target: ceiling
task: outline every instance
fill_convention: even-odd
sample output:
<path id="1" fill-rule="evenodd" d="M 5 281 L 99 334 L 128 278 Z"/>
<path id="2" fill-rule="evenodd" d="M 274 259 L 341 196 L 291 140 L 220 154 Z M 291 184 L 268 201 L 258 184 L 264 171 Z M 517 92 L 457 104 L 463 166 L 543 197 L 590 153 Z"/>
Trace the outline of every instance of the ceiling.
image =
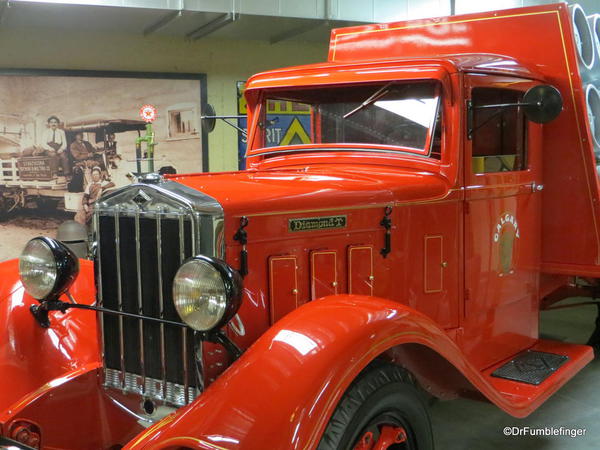
<path id="1" fill-rule="evenodd" d="M 180 4 L 173 8 L 173 1 L 166 0 L 122 1 L 91 1 L 84 5 L 85 0 L 81 0 L 75 4 L 68 0 L 39 2 L 32 2 L 28 0 L 12 0 L 0 10 L 1 18 L 0 27 L 7 29 L 21 28 L 30 29 L 84 31 L 104 33 L 157 34 L 197 39 L 210 35 L 211 38 L 265 40 L 273 43 L 288 39 L 306 41 L 323 42 L 329 39 L 331 29 L 364 23 L 364 21 L 332 19 L 328 19 L 307 13 L 305 17 L 242 13 L 231 8 L 218 10 L 212 5 L 213 11 L 188 9 L 188 1 L 185 9 L 179 9 Z"/>
<path id="2" fill-rule="evenodd" d="M 183 37 L 194 40 L 208 36 L 212 38 L 267 41 L 274 43 L 286 40 L 325 42 L 329 39 L 330 29 L 366 23 L 384 22 L 427 17 L 441 16 L 486 10 L 532 5 L 551 2 L 543 0 L 401 0 L 163 0 L 0 0 L 0 27 L 7 29 L 16 28 L 50 30 L 54 32 L 62 30 L 85 31 L 104 33 L 155 34 Z M 591 2 L 595 4 L 596 0 L 581 0 L 582 3 Z"/>

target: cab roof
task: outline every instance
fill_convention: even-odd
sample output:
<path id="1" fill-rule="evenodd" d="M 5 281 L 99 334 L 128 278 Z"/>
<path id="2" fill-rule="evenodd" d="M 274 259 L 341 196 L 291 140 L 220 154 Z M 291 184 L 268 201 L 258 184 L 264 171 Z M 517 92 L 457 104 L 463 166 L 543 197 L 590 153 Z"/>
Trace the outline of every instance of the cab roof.
<path id="1" fill-rule="evenodd" d="M 499 55 L 473 53 L 475 54 L 443 55 L 432 57 L 423 57 L 397 58 L 385 60 L 350 62 L 337 63 L 331 62 L 289 67 L 260 73 L 253 76 L 249 79 L 246 86 L 246 90 L 271 87 L 290 87 L 321 84 L 333 84 L 345 82 L 371 81 L 389 79 L 402 78 L 428 78 L 434 76 L 436 72 L 441 74 L 445 72 L 450 74 L 460 72 L 505 75 L 544 81 L 543 75 L 510 57 Z"/>

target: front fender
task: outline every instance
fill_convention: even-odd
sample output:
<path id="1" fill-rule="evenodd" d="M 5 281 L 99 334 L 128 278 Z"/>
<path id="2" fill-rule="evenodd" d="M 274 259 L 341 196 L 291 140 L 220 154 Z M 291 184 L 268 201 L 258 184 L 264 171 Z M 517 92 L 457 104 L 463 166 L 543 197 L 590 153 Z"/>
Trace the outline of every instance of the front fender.
<path id="1" fill-rule="evenodd" d="M 0 386 L 0 424 L 8 420 L 22 409 L 51 389 L 87 371 L 96 369 L 100 364 L 100 355 L 96 321 L 96 316 L 93 312 L 81 310 L 71 310 L 64 314 L 56 312 L 50 314 L 51 328 L 45 329 L 40 326 L 29 311 L 29 307 L 38 302 L 25 292 L 18 275 L 18 260 L 10 260 L 0 264 L 0 371 L 2 382 Z M 77 302 L 91 304 L 95 298 L 93 266 L 90 261 L 80 260 L 80 273 L 70 291 Z"/>
<path id="2" fill-rule="evenodd" d="M 406 306 L 387 300 L 363 296 L 339 295 L 313 301 L 297 309 L 279 321 L 254 343 L 242 357 L 235 363 L 192 404 L 159 422 L 131 442 L 127 448 L 173 448 L 178 445 L 189 447 L 195 442 L 194 448 L 242 448 L 303 449 L 316 447 L 328 421 L 343 393 L 363 368 L 378 355 L 395 346 L 405 343 L 421 344 L 431 348 L 447 359 L 463 373 L 471 371 L 454 342 L 429 318 Z"/>

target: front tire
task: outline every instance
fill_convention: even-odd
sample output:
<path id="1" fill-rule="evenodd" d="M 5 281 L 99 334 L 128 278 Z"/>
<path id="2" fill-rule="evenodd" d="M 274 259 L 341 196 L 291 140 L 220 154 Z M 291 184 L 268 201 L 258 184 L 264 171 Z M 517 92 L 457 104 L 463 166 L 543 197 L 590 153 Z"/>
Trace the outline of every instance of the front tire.
<path id="1" fill-rule="evenodd" d="M 318 450 L 361 450 L 380 449 L 401 450 L 432 450 L 434 446 L 430 418 L 422 396 L 412 383 L 406 370 L 394 365 L 377 361 L 368 366 L 354 381 L 345 393 L 334 412 L 318 446 Z"/>

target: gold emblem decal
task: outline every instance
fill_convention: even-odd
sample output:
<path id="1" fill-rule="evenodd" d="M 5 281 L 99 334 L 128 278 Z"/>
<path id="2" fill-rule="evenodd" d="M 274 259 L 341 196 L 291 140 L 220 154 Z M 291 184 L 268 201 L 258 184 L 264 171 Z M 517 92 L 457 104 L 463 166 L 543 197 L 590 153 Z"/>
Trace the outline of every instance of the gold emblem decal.
<path id="1" fill-rule="evenodd" d="M 500 218 L 496 225 L 494 230 L 493 241 L 499 244 L 499 258 L 498 271 L 501 276 L 513 273 L 514 260 L 513 259 L 515 239 L 520 238 L 520 230 L 515 216 L 509 213 L 504 213 Z"/>
<path id="2" fill-rule="evenodd" d="M 289 219 L 288 224 L 288 228 L 290 232 L 309 231 L 328 229 L 345 228 L 347 224 L 347 215 L 339 215 L 337 216 L 318 217 L 306 218 L 301 218 Z"/>

